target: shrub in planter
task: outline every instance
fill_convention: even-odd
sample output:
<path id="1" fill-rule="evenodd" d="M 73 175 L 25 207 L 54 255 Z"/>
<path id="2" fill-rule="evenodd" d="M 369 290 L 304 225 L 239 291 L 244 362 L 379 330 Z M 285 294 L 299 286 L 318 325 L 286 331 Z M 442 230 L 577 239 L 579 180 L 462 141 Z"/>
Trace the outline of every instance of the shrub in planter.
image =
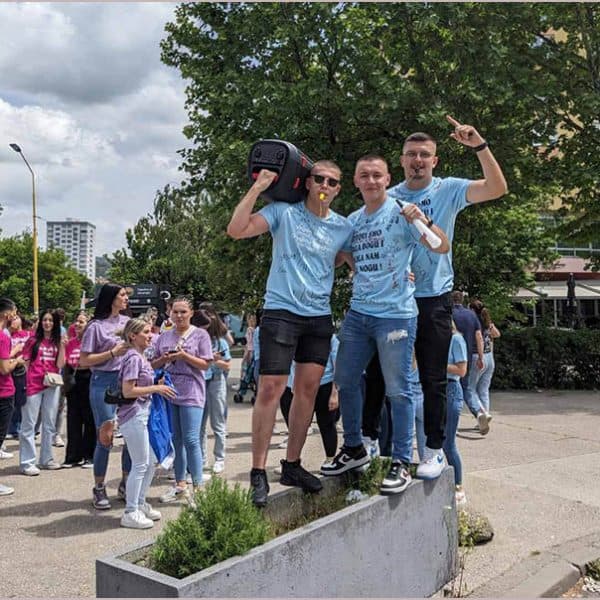
<path id="1" fill-rule="evenodd" d="M 236 484 L 234 488 L 229 488 L 226 482 L 215 476 L 195 497 L 196 508 L 186 507 L 176 520 L 169 522 L 154 544 L 148 558 L 148 566 L 157 571 L 178 578 L 182 578 L 231 557 L 243 554 L 251 549 L 264 543 L 271 536 L 268 522 L 260 511 L 253 506 L 248 491 Z"/>

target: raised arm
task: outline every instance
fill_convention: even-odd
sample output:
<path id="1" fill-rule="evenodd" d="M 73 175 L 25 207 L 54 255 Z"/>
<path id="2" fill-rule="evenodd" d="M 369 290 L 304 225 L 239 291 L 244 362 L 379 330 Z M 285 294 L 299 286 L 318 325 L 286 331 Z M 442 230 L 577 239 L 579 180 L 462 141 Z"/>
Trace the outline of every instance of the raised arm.
<path id="1" fill-rule="evenodd" d="M 475 180 L 468 186 L 466 196 L 469 203 L 479 203 L 499 198 L 508 192 L 506 181 L 500 166 L 493 155 L 485 140 L 473 126 L 460 123 L 448 115 L 447 118 L 449 122 L 455 129 L 450 135 L 453 139 L 466 146 L 474 149 L 481 148 L 475 152 L 483 170 L 483 179 Z"/>
<path id="2" fill-rule="evenodd" d="M 259 214 L 252 212 L 259 195 L 268 188 L 276 177 L 276 173 L 264 169 L 259 172 L 257 179 L 236 207 L 227 228 L 227 234 L 234 239 L 241 239 L 254 237 L 267 232 L 269 228 L 266 220 Z"/>

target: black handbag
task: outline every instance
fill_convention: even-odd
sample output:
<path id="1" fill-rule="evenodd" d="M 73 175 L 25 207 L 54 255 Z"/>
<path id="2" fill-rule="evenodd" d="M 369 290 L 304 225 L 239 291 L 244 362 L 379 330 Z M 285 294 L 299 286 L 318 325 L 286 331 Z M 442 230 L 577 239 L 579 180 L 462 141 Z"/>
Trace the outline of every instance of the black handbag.
<path id="1" fill-rule="evenodd" d="M 122 389 L 115 390 L 111 388 L 105 389 L 104 402 L 108 404 L 121 406 L 124 405 L 133 404 L 137 398 L 125 398 L 122 393 Z"/>

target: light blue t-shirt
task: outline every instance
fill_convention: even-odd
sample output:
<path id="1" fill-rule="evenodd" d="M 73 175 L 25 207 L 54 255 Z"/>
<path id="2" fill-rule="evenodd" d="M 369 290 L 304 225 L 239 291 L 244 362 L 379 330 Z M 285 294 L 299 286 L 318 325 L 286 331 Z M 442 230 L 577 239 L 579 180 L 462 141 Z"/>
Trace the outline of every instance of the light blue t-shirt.
<path id="1" fill-rule="evenodd" d="M 468 361 L 467 354 L 467 348 L 466 343 L 463 337 L 460 333 L 454 333 L 451 340 L 449 351 L 448 364 L 455 364 Z M 457 375 L 448 373 L 447 378 L 457 381 L 461 378 Z"/>
<path id="2" fill-rule="evenodd" d="M 414 297 L 414 284 L 409 280 L 410 264 L 414 248 L 420 242 L 410 234 L 410 226 L 402 215 L 394 199 L 388 196 L 382 206 L 371 214 L 366 214 L 364 206 L 350 215 L 347 219 L 353 224 L 353 234 L 350 243 L 344 249 L 352 252 L 356 267 L 353 279 L 353 289 L 350 308 L 360 313 L 381 318 L 410 318 L 416 316 L 418 311 Z"/>
<path id="3" fill-rule="evenodd" d="M 301 316 L 325 316 L 331 314 L 330 297 L 334 279 L 334 264 L 337 253 L 344 246 L 352 231 L 351 226 L 347 219 L 330 210 L 328 216 L 321 219 L 309 211 L 303 202 L 292 204 L 281 202 L 272 202 L 259 211 L 268 223 L 273 239 L 272 262 L 267 284 L 264 309 L 284 309 Z"/>
<path id="4" fill-rule="evenodd" d="M 216 352 L 220 352 L 224 361 L 231 361 L 231 357 L 229 345 L 223 337 L 216 340 L 211 338 L 213 355 Z M 210 380 L 214 377 L 225 376 L 226 372 L 212 363 L 204 372 L 205 380 Z"/>
<path id="5" fill-rule="evenodd" d="M 323 376 L 320 381 L 320 386 L 325 385 L 333 381 L 334 375 L 335 363 L 339 346 L 339 341 L 336 335 L 334 333 L 331 339 L 330 348 L 330 352 Z M 295 361 L 292 361 L 289 378 L 286 386 L 293 390 L 293 386 L 295 374 Z"/>
<path id="6" fill-rule="evenodd" d="M 446 254 L 433 253 L 420 243 L 415 249 L 412 261 L 412 269 L 415 275 L 415 297 L 432 297 L 439 296 L 453 289 L 452 243 L 456 218 L 457 214 L 467 206 L 466 192 L 471 180 L 458 178 L 443 178 L 434 177 L 430 185 L 421 190 L 409 190 L 403 182 L 389 189 L 388 194 L 409 203 L 416 204 L 424 214 L 445 232 L 450 244 L 450 251 Z M 419 232 L 414 227 L 413 236 L 420 237 Z"/>

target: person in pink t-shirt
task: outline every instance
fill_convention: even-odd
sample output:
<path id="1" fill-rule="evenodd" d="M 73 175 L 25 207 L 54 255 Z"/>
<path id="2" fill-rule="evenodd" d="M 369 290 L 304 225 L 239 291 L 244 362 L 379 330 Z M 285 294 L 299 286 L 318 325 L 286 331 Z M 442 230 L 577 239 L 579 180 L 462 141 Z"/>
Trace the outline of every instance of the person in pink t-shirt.
<path id="1" fill-rule="evenodd" d="M 25 384 L 26 374 L 24 360 L 22 364 L 15 366 L 11 374 L 15 386 L 14 407 L 8 431 L 7 438 L 18 439 L 21 425 L 21 407 L 25 404 L 26 398 Z M 17 312 L 10 320 L 8 330 L 11 337 L 11 342 L 12 348 L 10 358 L 17 358 L 21 356 L 26 340 L 32 336 L 32 332 L 23 328 L 24 323 L 21 315 Z"/>
<path id="2" fill-rule="evenodd" d="M 42 469 L 60 469 L 60 464 L 52 457 L 52 442 L 61 386 L 45 384 L 46 373 L 59 373 L 65 362 L 65 340 L 61 337 L 60 320 L 59 315 L 49 309 L 41 313 L 35 335 L 28 339 L 23 350 L 23 357 L 27 366 L 26 385 L 26 402 L 22 410 L 22 425 L 20 435 L 20 469 L 23 474 L 31 476 L 39 475 L 40 471 L 36 463 L 36 455 L 34 433 L 36 421 L 41 411 L 41 444 L 39 465 Z"/>
<path id="3" fill-rule="evenodd" d="M 2 446 L 7 432 L 14 406 L 15 387 L 11 375 L 15 368 L 24 364 L 23 357 L 15 358 L 11 348 L 11 338 L 4 331 L 9 321 L 16 314 L 16 307 L 12 300 L 5 298 L 0 298 L 0 447 Z M 0 484 L 0 496 L 5 496 L 14 493 L 14 488 Z"/>

